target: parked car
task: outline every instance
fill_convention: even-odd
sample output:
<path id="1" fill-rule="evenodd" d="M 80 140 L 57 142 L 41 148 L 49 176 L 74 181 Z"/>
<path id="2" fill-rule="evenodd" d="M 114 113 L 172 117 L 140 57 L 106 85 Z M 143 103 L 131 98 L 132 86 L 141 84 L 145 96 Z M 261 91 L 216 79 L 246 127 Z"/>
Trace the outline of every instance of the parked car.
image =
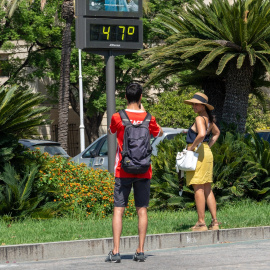
<path id="1" fill-rule="evenodd" d="M 260 138 L 266 140 L 264 141 L 268 141 L 270 144 L 270 130 L 268 129 L 264 130 L 260 130 L 255 132 L 259 135 Z"/>
<path id="2" fill-rule="evenodd" d="M 269 142 L 270 144 L 270 130 L 268 129 L 264 130 L 260 130 L 256 131 L 257 136 L 262 139 Z M 246 138 L 250 136 L 252 136 L 248 133 L 246 134 L 245 135 Z"/>
<path id="3" fill-rule="evenodd" d="M 108 147 L 107 134 L 103 135 L 91 144 L 82 152 L 70 160 L 78 163 L 84 163 L 91 167 L 95 168 L 108 169 Z M 163 128 L 163 136 L 154 138 L 152 138 L 151 143 L 153 149 L 152 153 L 153 155 L 157 155 L 157 146 L 161 141 L 165 139 L 169 139 L 169 140 L 173 138 L 178 134 L 184 132 L 185 134 L 188 130 L 187 129 L 175 128 L 165 128 L 167 127 Z"/>
<path id="4" fill-rule="evenodd" d="M 160 137 L 153 138 L 152 143 L 151 141 L 152 149 L 152 155 L 156 156 L 157 154 L 157 145 L 162 141 L 165 139 L 171 140 L 172 139 L 178 134 L 183 133 L 187 133 L 188 131 L 188 129 L 176 128 L 170 128 L 164 127 L 163 130 L 163 135 Z"/>
<path id="5" fill-rule="evenodd" d="M 32 150 L 36 150 L 38 148 L 42 153 L 46 152 L 50 154 L 51 156 L 55 155 L 59 155 L 63 157 L 69 158 L 69 156 L 63 148 L 62 148 L 60 143 L 54 141 L 44 140 L 23 139 L 22 139 L 20 139 L 19 142 L 20 143 L 26 148 L 28 148 Z"/>

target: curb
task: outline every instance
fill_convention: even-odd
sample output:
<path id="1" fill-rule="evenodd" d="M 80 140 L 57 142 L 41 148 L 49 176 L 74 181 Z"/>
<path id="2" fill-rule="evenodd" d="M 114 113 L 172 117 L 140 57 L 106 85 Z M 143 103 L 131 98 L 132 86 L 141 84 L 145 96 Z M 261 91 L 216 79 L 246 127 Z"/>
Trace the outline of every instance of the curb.
<path id="1" fill-rule="evenodd" d="M 98 255 L 106 255 L 113 246 L 113 238 L 102 238 L 100 239 L 94 239 L 70 241 L 56 242 L 3 246 L 0 247 L 0 263 L 10 262 L 14 261 L 18 262 L 35 261 L 70 258 Z M 172 248 L 181 248 L 191 246 L 207 245 L 252 240 L 257 240 L 270 239 L 270 226 L 266 226 L 262 227 L 256 227 L 229 229 L 223 229 L 216 231 L 192 232 L 185 232 L 164 234 L 146 235 L 145 250 L 152 250 Z M 129 236 L 125 237 L 121 237 L 121 250 L 128 252 L 132 252 L 136 249 L 138 241 L 138 236 Z"/>

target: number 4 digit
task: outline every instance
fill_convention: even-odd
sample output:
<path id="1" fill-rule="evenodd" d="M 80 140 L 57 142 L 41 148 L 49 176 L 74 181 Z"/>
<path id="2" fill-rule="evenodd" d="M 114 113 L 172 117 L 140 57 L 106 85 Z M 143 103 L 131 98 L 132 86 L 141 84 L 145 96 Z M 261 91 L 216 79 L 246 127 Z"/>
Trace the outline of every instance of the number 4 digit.
<path id="1" fill-rule="evenodd" d="M 106 28 L 107 27 L 103 26 L 103 34 L 106 35 L 107 35 L 107 40 L 109 40 L 110 36 L 110 26 L 109 26 L 107 31 L 106 32 Z"/>

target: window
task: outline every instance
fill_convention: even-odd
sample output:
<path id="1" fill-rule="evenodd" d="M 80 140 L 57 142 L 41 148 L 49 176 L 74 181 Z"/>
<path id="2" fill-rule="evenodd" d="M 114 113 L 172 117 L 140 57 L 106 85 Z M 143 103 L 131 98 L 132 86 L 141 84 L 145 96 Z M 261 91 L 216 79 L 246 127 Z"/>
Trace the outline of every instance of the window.
<path id="1" fill-rule="evenodd" d="M 99 142 L 98 140 L 97 142 L 95 142 L 92 146 L 88 148 L 86 152 L 84 153 L 82 157 L 85 158 L 90 158 L 91 157 L 90 152 L 93 150 L 95 150 Z"/>
<path id="2" fill-rule="evenodd" d="M 168 139 L 169 140 L 173 139 L 178 133 L 173 133 L 175 134 L 168 134 L 167 137 L 166 135 L 164 139 Z"/>
<path id="3" fill-rule="evenodd" d="M 107 156 L 108 154 L 108 140 L 106 139 L 103 144 L 100 150 L 99 155 L 100 156 Z"/>

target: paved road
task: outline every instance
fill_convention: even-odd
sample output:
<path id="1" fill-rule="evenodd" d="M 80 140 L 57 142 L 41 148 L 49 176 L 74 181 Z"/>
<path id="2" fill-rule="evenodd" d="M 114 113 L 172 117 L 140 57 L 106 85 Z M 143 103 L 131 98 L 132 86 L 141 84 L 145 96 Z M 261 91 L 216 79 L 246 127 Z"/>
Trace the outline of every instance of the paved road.
<path id="1" fill-rule="evenodd" d="M 190 270 L 230 270 L 234 269 L 253 270 L 270 270 L 270 239 L 268 240 L 259 240 L 234 243 L 226 243 L 204 246 L 168 249 L 151 251 L 146 252 L 147 258 L 146 262 L 142 263 L 132 261 L 132 253 L 122 253 L 122 261 L 120 264 L 104 263 L 104 256 L 92 256 L 81 258 L 77 258 L 58 260 L 22 263 L 11 262 L 4 264 L 0 264 L 0 269 L 29 270 L 75 270 L 98 269 L 96 270 L 111 269 L 138 269 L 169 270 L 173 269 Z"/>

